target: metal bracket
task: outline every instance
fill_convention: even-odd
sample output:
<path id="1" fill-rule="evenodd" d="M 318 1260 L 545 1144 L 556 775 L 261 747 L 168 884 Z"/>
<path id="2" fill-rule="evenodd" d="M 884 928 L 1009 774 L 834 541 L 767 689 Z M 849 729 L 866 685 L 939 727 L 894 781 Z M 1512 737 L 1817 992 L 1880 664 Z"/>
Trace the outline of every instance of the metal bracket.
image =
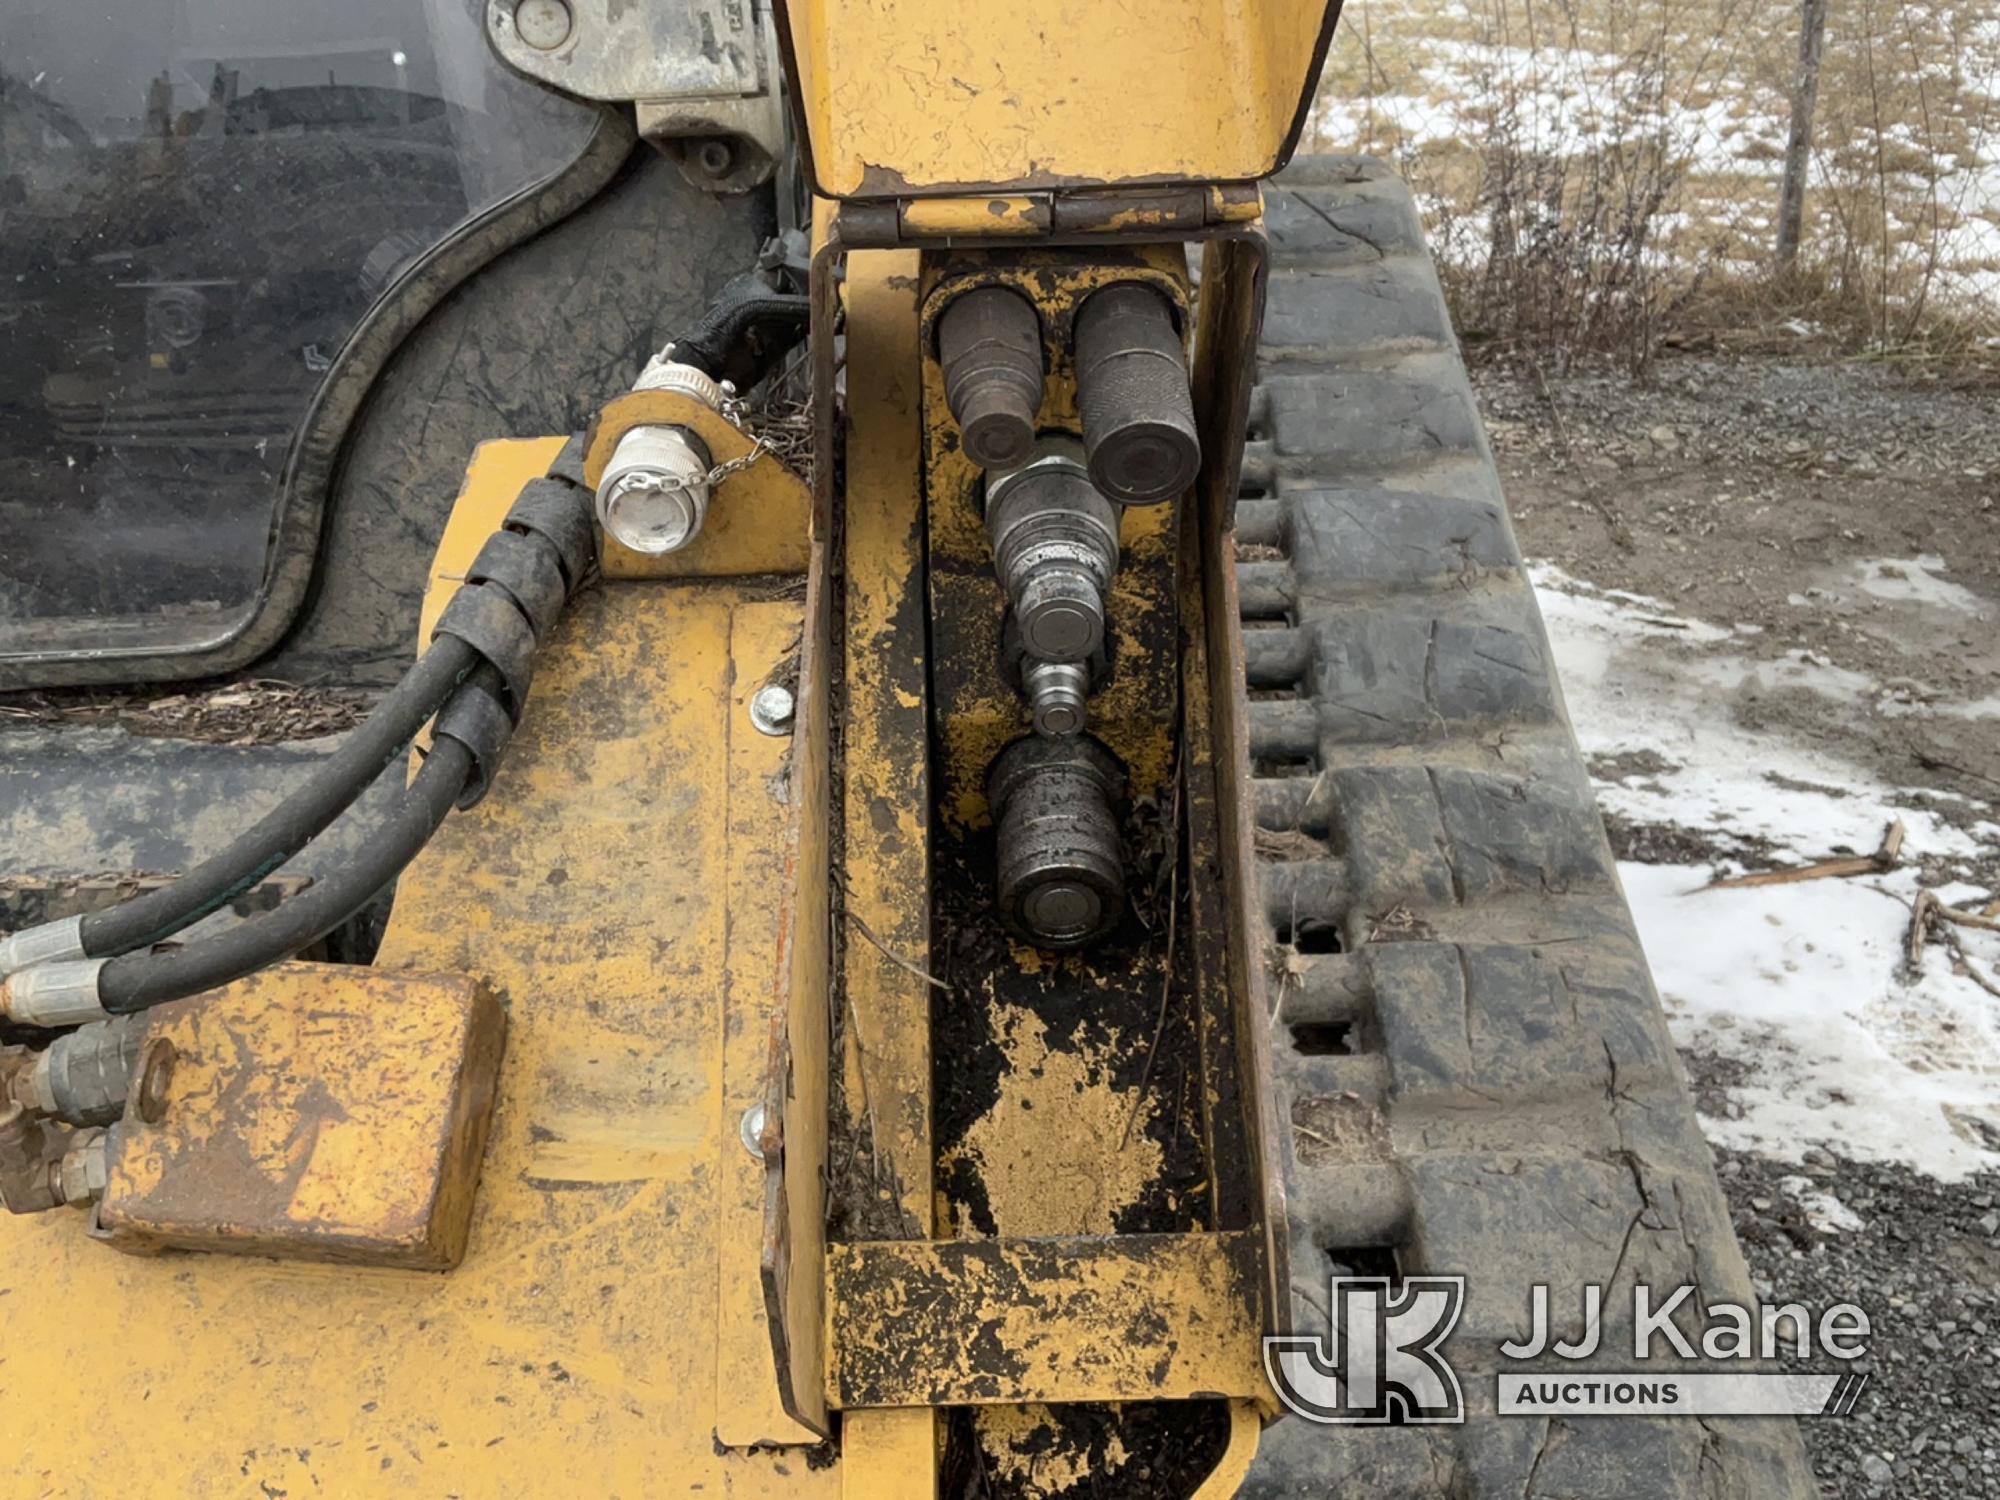
<path id="1" fill-rule="evenodd" d="M 580 98 L 636 105 L 639 134 L 670 151 L 690 181 L 708 191 L 745 192 L 770 179 L 784 150 L 787 126 L 776 28 L 765 0 L 680 0 L 676 3 L 633 3 L 629 0 L 488 0 L 485 23 L 490 44 L 505 63 L 532 78 Z"/>

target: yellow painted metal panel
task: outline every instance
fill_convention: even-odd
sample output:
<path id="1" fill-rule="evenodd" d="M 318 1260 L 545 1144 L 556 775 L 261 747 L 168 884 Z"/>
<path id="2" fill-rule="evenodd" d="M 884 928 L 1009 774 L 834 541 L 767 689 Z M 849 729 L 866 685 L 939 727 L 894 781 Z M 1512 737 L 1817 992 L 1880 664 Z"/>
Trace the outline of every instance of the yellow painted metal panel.
<path id="1" fill-rule="evenodd" d="M 1272 172 L 1294 142 L 1338 6 L 1319 0 L 1158 0 L 1140 6 L 1092 0 L 1036 0 L 1010 5 L 940 5 L 934 0 L 781 0 L 779 12 L 803 105 L 815 184 L 821 193 L 841 199 L 1034 190 L 1108 184 L 1252 179 Z"/>
<path id="2" fill-rule="evenodd" d="M 1227 1500 L 1238 1493 L 1256 1457 L 1261 1438 L 1262 1420 L 1255 1402 L 1240 1400 L 1230 1404 L 1230 1429 L 1228 1443 L 1216 1466 L 1189 1500 Z"/>
<path id="3" fill-rule="evenodd" d="M 15 1425 L 0 1452 L 0 1492 L 124 1497 L 170 1487 L 179 1495 L 510 1496 L 835 1496 L 838 1468 L 811 1466 L 803 1449 L 717 1449 L 718 1270 L 715 1162 L 740 1142 L 722 1139 L 726 981 L 732 946 L 725 898 L 730 816 L 725 793 L 733 614 L 782 602 L 782 585 L 708 581 L 611 586 L 581 596 L 540 656 L 532 701 L 491 798 L 450 822 L 404 877 L 379 968 L 466 973 L 490 983 L 508 1004 L 510 1035 L 466 1261 L 446 1276 L 206 1255 L 131 1259 L 89 1241 L 75 1215 L 0 1221 L 1 1382 L 36 1392 L 34 1422 Z M 444 553 L 485 534 L 556 449 L 546 442 L 484 449 Z M 427 612 L 455 585 L 434 579 Z"/>
<path id="4" fill-rule="evenodd" d="M 930 989 L 919 974 L 929 967 L 930 907 L 927 671 L 916 645 L 924 639 L 921 381 L 917 353 L 917 252 L 880 251 L 855 253 L 848 267 L 848 441 L 845 504 L 846 584 L 846 668 L 844 907 L 851 926 L 845 948 L 848 1052 L 855 1062 L 858 1088 L 848 1099 L 852 1127 L 870 1135 L 872 1171 L 908 1234 L 932 1232 Z"/>
<path id="5" fill-rule="evenodd" d="M 723 1080 L 717 1133 L 722 1152 L 716 1165 L 719 1322 L 715 1408 L 717 1440 L 734 1448 L 763 1443 L 815 1443 L 821 1436 L 789 1415 L 781 1398 L 761 1274 L 767 1168 L 743 1141 L 745 1115 L 765 1099 L 773 1026 L 781 1020 L 778 975 L 780 948 L 778 891 L 785 877 L 784 854 L 791 809 L 780 793 L 792 753 L 791 738 L 760 733 L 749 719 L 751 697 L 797 653 L 802 615 L 797 602 L 739 606 L 733 613 L 731 643 L 732 681 L 727 730 L 728 863 L 726 873 L 731 958 L 725 973 Z"/>
<path id="6" fill-rule="evenodd" d="M 941 1454 L 941 1414 L 925 1408 L 857 1410 L 842 1415 L 843 1500 L 933 1500 Z"/>

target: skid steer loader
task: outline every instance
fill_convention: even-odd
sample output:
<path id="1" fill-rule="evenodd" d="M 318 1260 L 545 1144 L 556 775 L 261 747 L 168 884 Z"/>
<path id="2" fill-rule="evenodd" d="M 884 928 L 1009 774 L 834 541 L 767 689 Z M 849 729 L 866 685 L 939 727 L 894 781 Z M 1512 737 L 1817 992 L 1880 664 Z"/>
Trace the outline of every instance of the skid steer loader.
<path id="1" fill-rule="evenodd" d="M 1620 892 L 1409 194 L 1374 161 L 1292 157 L 1338 8 L 1286 0 L 960 6 L 895 0 L 414 0 L 81 8 L 31 0 L 0 19 L 0 314 L 12 351 L 0 392 L 0 824 L 0 1473 L 16 1495 L 1806 1496 L 1810 1484 L 1790 1421 L 1503 1413 L 1494 1380 L 1540 1286 L 1558 1311 L 1603 1288 L 1604 1350 L 1578 1369 L 1618 1369 L 1635 1287 L 1747 1301 L 1747 1277 Z M 1414 1307 L 1440 1331 L 1413 1344 L 1385 1331 Z"/>

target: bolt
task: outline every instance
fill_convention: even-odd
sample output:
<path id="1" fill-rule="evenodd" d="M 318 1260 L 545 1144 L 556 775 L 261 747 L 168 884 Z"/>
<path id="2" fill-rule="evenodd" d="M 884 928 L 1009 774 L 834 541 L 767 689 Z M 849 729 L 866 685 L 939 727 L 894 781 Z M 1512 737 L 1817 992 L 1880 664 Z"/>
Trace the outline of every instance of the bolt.
<path id="1" fill-rule="evenodd" d="M 94 1128 L 77 1131 L 71 1138 L 71 1144 L 59 1162 L 52 1166 L 52 1180 L 59 1185 L 61 1202 L 73 1207 L 86 1207 L 102 1198 L 108 1183 L 108 1140 L 103 1130 Z"/>
<path id="2" fill-rule="evenodd" d="M 573 17 L 569 5 L 563 0 L 520 0 L 513 13 L 515 30 L 524 43 L 538 50 L 552 51 L 562 46 L 570 37 L 573 27 Z"/>
<path id="3" fill-rule="evenodd" d="M 731 142 L 722 138 L 710 138 L 699 141 L 692 148 L 691 155 L 695 166 L 704 175 L 712 179 L 720 179 L 726 177 L 734 167 L 736 154 Z"/>
<path id="4" fill-rule="evenodd" d="M 167 1101 L 167 1092 L 177 1060 L 177 1051 L 172 1042 L 165 1038 L 156 1038 L 149 1045 L 141 1060 L 136 1100 L 138 1117 L 147 1124 L 158 1124 L 164 1117 Z"/>
<path id="5" fill-rule="evenodd" d="M 750 715 L 754 727 L 761 733 L 772 736 L 782 736 L 790 733 L 794 723 L 796 708 L 795 696 L 790 688 L 778 683 L 769 683 L 757 690 L 751 702 Z"/>
<path id="6" fill-rule="evenodd" d="M 767 1114 L 764 1104 L 758 1103 L 745 1111 L 740 1120 L 739 1135 L 745 1148 L 751 1156 L 761 1161 L 765 1158 L 762 1140 Z"/>

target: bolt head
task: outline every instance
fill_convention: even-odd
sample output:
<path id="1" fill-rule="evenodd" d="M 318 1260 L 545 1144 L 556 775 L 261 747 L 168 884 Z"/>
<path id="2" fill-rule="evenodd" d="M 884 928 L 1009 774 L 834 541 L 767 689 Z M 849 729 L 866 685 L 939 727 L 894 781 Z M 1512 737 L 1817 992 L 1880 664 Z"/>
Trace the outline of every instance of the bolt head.
<path id="1" fill-rule="evenodd" d="M 135 1099 L 138 1117 L 147 1124 L 157 1124 L 164 1118 L 169 1088 L 177 1058 L 177 1052 L 172 1042 L 164 1038 L 156 1038 L 147 1048 L 140 1061 Z"/>
<path id="2" fill-rule="evenodd" d="M 735 150 L 729 141 L 721 138 L 709 138 L 694 144 L 691 152 L 694 164 L 703 175 L 713 179 L 719 179 L 727 176 L 735 165 Z"/>
<path id="3" fill-rule="evenodd" d="M 793 727 L 796 710 L 795 696 L 790 688 L 774 683 L 761 687 L 753 697 L 750 708 L 753 725 L 763 734 L 777 736 L 788 735 Z"/>
<path id="4" fill-rule="evenodd" d="M 745 1111 L 740 1120 L 739 1136 L 746 1150 L 754 1158 L 761 1161 L 765 1158 L 762 1140 L 767 1114 L 764 1104 L 758 1103 Z"/>
<path id="5" fill-rule="evenodd" d="M 553 51 L 569 40 L 574 24 L 572 12 L 565 0 L 520 0 L 513 13 L 514 27 L 523 42 L 537 50 Z"/>

